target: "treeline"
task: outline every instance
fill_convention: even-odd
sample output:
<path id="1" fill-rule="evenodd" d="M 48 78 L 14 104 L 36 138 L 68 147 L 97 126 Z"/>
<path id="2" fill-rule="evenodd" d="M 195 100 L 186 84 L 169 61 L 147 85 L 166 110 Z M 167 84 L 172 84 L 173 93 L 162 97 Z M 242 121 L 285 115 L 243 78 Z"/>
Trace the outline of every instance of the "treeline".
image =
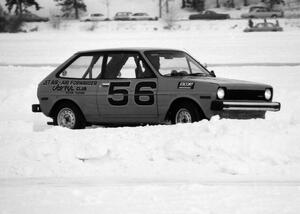
<path id="1" fill-rule="evenodd" d="M 67 17 L 74 17 L 77 19 L 79 18 L 79 14 L 86 11 L 86 5 L 83 0 L 54 0 L 62 12 L 62 16 Z M 40 10 L 42 8 L 39 3 L 35 0 L 6 0 L 5 6 L 6 6 L 9 13 L 9 14 L 20 15 L 28 12 L 28 8 L 34 7 L 35 9 L 36 10 Z"/>
<path id="2" fill-rule="evenodd" d="M 34 8 L 35 10 L 39 10 L 42 8 L 39 3 L 35 0 L 5 0 L 5 6 L 8 12 L 5 12 L 0 4 L 0 32 L 20 32 L 23 24 L 24 18 L 24 14 L 30 13 L 28 8 Z M 60 9 L 62 13 L 62 17 L 69 18 L 73 18 L 78 19 L 81 13 L 86 11 L 86 5 L 83 0 L 54 0 L 56 4 Z"/>

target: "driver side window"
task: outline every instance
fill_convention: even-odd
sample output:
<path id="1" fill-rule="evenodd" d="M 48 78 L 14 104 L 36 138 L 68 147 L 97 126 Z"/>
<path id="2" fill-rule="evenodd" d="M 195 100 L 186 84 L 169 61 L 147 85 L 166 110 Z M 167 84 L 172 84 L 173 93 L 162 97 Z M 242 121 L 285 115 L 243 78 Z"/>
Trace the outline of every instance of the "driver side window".
<path id="1" fill-rule="evenodd" d="M 183 72 L 187 74 L 190 73 L 189 64 L 188 66 L 187 59 L 184 57 L 175 57 L 177 58 L 160 57 L 159 60 L 160 65 L 159 72 L 163 75 L 172 75 L 172 73 L 174 73 Z"/>

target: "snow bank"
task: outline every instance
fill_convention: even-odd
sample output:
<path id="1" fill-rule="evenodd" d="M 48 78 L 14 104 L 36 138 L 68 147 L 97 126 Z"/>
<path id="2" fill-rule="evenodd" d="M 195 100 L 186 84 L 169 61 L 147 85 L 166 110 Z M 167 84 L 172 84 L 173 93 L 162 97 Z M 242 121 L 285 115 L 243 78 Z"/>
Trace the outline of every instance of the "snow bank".
<path id="1" fill-rule="evenodd" d="M 11 122 L 1 122 L 1 177 L 28 177 L 79 176 L 108 177 L 117 178 L 121 177 L 140 178 L 161 178 L 180 179 L 219 178 L 231 176 L 244 178 L 278 179 L 284 178 L 293 179 L 299 178 L 299 123 L 295 124 L 289 121 L 273 120 L 232 121 L 226 120 L 220 120 L 216 118 L 209 122 L 205 121 L 189 125 L 140 127 L 130 128 L 95 128 L 82 131 L 72 131 L 57 127 L 38 131 L 32 130 L 33 123 L 19 121 Z"/>
<path id="2" fill-rule="evenodd" d="M 275 100 L 282 102 L 282 110 L 277 113 L 269 113 L 266 120 L 221 120 L 216 116 L 210 121 L 202 121 L 197 123 L 173 126 L 167 125 L 136 127 L 105 128 L 96 126 L 83 130 L 74 131 L 58 127 L 52 127 L 45 124 L 47 120 L 42 114 L 34 114 L 30 112 L 32 103 L 36 103 L 36 87 L 38 82 L 54 68 L 47 67 L 41 68 L 35 67 L 0 67 L 1 78 L 0 85 L 0 177 L 77 177 L 122 178 L 184 179 L 193 180 L 202 178 L 229 179 L 239 178 L 250 179 L 300 179 L 300 148 L 299 139 L 300 117 L 297 112 L 300 107 L 299 83 L 298 67 L 219 67 L 215 70 L 218 76 L 251 80 L 273 84 L 275 91 Z"/>

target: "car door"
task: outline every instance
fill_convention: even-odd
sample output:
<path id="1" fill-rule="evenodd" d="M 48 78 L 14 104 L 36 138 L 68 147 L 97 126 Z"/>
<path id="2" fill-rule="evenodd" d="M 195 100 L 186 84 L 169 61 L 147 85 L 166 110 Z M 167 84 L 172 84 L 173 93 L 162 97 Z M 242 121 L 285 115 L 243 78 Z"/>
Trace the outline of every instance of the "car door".
<path id="1" fill-rule="evenodd" d="M 62 100 L 64 99 L 71 100 L 77 104 L 81 110 L 84 115 L 86 120 L 93 122 L 98 122 L 99 118 L 97 99 L 98 84 L 97 77 L 101 74 L 103 61 L 104 57 L 100 54 L 89 53 L 83 54 L 75 55 L 73 59 L 67 64 L 57 73 L 57 79 L 49 80 L 42 84 L 47 85 L 52 92 L 52 95 L 56 97 L 56 99 Z"/>
<path id="2" fill-rule="evenodd" d="M 266 8 L 262 8 L 258 10 L 258 16 L 256 17 L 263 18 L 269 17 L 269 13 L 270 14 L 268 10 Z"/>
<path id="3" fill-rule="evenodd" d="M 158 118 L 157 107 L 157 78 L 150 69 L 142 58 L 138 52 L 111 52 L 106 54 L 104 70 L 98 83 L 100 83 L 97 94 L 98 109 L 102 123 L 152 123 L 157 122 Z"/>
<path id="4" fill-rule="evenodd" d="M 146 14 L 140 14 L 140 20 L 147 20 L 148 18 Z"/>
<path id="5" fill-rule="evenodd" d="M 141 14 L 141 19 L 144 20 L 149 20 L 150 18 L 151 17 L 147 14 Z"/>
<path id="6" fill-rule="evenodd" d="M 104 21 L 105 18 L 103 14 L 97 14 L 96 19 L 98 21 Z"/>
<path id="7" fill-rule="evenodd" d="M 255 18 L 262 18 L 263 16 L 262 15 L 262 11 L 259 7 L 259 9 L 254 10 L 252 16 Z"/>
<path id="8" fill-rule="evenodd" d="M 210 11 L 205 11 L 202 16 L 203 19 L 210 19 Z"/>
<path id="9" fill-rule="evenodd" d="M 90 20 L 93 21 L 97 21 L 97 18 L 96 14 L 91 14 L 90 16 Z"/>
<path id="10" fill-rule="evenodd" d="M 134 14 L 132 16 L 133 21 L 134 20 L 143 20 L 143 18 L 142 14 L 138 13 Z"/>

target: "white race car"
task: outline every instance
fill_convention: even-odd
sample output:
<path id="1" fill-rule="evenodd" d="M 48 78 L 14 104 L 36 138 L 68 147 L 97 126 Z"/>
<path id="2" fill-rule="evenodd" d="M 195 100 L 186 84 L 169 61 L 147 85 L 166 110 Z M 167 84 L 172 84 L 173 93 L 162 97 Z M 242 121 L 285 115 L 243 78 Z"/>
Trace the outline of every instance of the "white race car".
<path id="1" fill-rule="evenodd" d="M 131 15 L 130 18 L 132 20 L 157 20 L 157 17 L 152 17 L 146 13 L 135 13 Z"/>
<path id="2" fill-rule="evenodd" d="M 80 21 L 84 22 L 93 21 L 105 21 L 110 20 L 102 14 L 100 13 L 90 13 L 92 14 L 88 14 L 87 16 L 81 18 Z"/>

